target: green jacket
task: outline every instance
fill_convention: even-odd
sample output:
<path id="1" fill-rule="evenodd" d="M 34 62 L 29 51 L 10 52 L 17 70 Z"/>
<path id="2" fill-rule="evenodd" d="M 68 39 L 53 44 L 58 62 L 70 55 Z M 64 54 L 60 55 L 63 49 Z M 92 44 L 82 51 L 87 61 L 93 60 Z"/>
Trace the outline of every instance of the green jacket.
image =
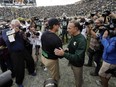
<path id="1" fill-rule="evenodd" d="M 74 36 L 72 37 L 69 43 L 68 47 L 69 51 L 64 53 L 64 57 L 69 60 L 70 64 L 72 64 L 74 66 L 79 67 L 83 66 L 85 57 L 85 53 L 87 44 L 87 42 L 85 38 L 82 34 L 78 34 L 80 35 Z"/>

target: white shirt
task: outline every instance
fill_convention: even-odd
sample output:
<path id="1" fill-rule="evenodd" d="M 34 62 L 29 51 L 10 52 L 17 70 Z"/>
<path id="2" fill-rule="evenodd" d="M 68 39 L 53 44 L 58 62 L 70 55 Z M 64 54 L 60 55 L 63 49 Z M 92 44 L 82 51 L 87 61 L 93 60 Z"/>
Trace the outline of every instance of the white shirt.
<path id="1" fill-rule="evenodd" d="M 81 33 L 87 40 L 87 31 L 85 27 L 84 30 L 83 28 Z"/>
<path id="2" fill-rule="evenodd" d="M 28 38 L 30 42 L 30 44 L 34 45 L 33 46 L 34 49 L 36 45 L 40 45 L 41 48 L 41 39 L 42 33 L 40 31 L 36 31 L 41 35 L 37 36 L 35 35 L 31 32 L 28 32 L 31 34 L 29 38 L 28 36 Z"/>

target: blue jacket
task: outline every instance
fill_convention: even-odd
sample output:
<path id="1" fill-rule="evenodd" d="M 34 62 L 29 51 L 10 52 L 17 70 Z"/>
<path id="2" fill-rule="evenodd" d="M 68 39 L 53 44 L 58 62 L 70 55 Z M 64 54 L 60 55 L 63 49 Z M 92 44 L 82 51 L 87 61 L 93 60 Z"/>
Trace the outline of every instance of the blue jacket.
<path id="1" fill-rule="evenodd" d="M 103 60 L 108 63 L 112 64 L 116 64 L 116 37 L 111 37 L 113 38 L 102 38 L 102 40 L 101 41 L 104 47 L 103 56 Z"/>
<path id="2" fill-rule="evenodd" d="M 4 30 L 2 33 L 2 36 L 10 52 L 14 52 L 23 51 L 25 49 L 24 45 L 24 41 L 22 35 L 18 32 L 19 33 L 15 33 L 15 41 L 11 43 L 10 41 L 9 43 L 8 36 L 7 37 L 6 32 L 10 29 L 6 29 L 8 30 Z"/>

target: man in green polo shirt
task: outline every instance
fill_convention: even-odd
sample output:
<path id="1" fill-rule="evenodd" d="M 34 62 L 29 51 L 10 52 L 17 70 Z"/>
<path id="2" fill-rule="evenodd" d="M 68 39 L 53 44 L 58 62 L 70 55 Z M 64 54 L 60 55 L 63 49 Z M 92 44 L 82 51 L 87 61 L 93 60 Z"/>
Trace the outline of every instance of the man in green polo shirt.
<path id="1" fill-rule="evenodd" d="M 56 47 L 55 51 L 54 49 L 55 55 L 62 56 L 66 57 L 65 58 L 69 60 L 69 62 L 71 65 L 71 67 L 73 71 L 75 79 L 76 87 L 82 87 L 83 77 L 83 66 L 85 57 L 85 53 L 87 44 L 85 37 L 81 34 L 82 28 L 82 26 L 76 21 L 70 21 L 68 25 L 68 29 L 67 30 L 68 32 L 72 37 L 70 41 L 68 46 L 67 51 L 65 51 L 61 48 L 57 49 Z"/>

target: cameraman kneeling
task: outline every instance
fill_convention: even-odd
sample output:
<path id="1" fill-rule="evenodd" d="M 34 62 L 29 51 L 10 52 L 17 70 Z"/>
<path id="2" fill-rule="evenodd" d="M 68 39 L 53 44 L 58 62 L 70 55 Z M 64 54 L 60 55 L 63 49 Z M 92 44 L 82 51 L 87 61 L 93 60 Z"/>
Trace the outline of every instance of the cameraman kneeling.
<path id="1" fill-rule="evenodd" d="M 103 58 L 103 63 L 101 68 L 99 72 L 99 75 L 102 82 L 103 87 L 108 87 L 108 83 L 111 76 L 111 73 L 106 73 L 107 70 L 116 68 L 116 26 L 113 31 L 112 29 L 112 35 L 111 32 L 109 32 L 106 30 L 103 35 L 101 40 L 101 44 L 102 43 L 104 47 Z"/>

